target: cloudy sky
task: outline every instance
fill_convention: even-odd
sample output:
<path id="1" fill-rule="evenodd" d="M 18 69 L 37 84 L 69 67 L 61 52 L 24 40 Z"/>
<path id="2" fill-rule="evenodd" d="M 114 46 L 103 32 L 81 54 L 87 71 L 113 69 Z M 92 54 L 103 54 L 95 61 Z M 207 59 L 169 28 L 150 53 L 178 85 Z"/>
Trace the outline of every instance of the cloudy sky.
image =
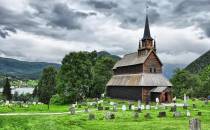
<path id="1" fill-rule="evenodd" d="M 116 55 L 122 56 L 127 53 L 137 51 L 138 41 L 142 38 L 145 19 L 145 0 L 0 0 L 0 56 L 13 58 L 21 60 L 34 61 L 42 61 L 60 63 L 63 57 L 71 51 L 91 51 L 95 50 L 100 51 L 104 50 Z M 210 0 L 149 0 L 149 16 L 151 33 L 152 37 L 156 39 L 157 43 L 158 54 L 163 63 L 182 64 L 188 64 L 196 58 L 210 49 Z"/>

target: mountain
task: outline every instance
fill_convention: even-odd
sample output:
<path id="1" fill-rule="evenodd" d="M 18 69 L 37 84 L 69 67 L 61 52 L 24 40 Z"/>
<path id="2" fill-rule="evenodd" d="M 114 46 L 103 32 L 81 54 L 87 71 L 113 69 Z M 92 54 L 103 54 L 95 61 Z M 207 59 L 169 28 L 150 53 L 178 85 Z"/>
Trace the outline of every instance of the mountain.
<path id="1" fill-rule="evenodd" d="M 210 51 L 209 51 L 205 53 L 198 58 L 186 67 L 185 70 L 187 70 L 192 73 L 198 73 L 207 66 L 210 65 Z"/>
<path id="2" fill-rule="evenodd" d="M 97 52 L 97 56 L 99 57 L 102 56 L 107 56 L 112 58 L 116 60 L 120 60 L 121 58 L 119 56 L 113 55 L 105 51 L 99 51 L 101 52 Z"/>
<path id="3" fill-rule="evenodd" d="M 181 64 L 164 64 L 163 67 L 163 73 L 165 77 L 169 79 L 173 76 L 174 72 L 177 68 L 182 69 L 187 65 Z"/>
<path id="4" fill-rule="evenodd" d="M 41 73 L 43 69 L 44 68 L 48 66 L 53 66 L 57 68 L 58 68 L 62 65 L 58 64 L 51 63 L 39 62 L 33 62 L 21 61 L 14 59 L 8 58 L 4 58 L 0 57 L 0 74 L 3 75 L 8 75 L 14 78 L 21 79 L 37 79 L 39 78 Z"/>

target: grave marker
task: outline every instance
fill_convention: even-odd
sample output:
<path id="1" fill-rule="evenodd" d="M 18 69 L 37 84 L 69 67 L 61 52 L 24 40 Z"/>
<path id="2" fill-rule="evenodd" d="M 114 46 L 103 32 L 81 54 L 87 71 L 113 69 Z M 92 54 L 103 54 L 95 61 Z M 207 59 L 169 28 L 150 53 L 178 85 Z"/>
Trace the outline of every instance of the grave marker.
<path id="1" fill-rule="evenodd" d="M 200 120 L 196 119 L 191 119 L 189 122 L 189 124 L 190 130 L 201 130 L 201 125 Z"/>

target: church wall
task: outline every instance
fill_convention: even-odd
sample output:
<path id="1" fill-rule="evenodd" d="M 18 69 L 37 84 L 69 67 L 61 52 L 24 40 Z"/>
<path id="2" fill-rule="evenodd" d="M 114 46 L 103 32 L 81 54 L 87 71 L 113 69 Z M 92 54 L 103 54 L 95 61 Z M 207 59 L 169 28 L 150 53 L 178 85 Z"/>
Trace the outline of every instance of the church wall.
<path id="1" fill-rule="evenodd" d="M 120 99 L 136 100 L 141 99 L 142 91 L 142 87 L 138 87 L 134 86 L 135 87 L 129 86 L 108 86 L 107 89 L 107 93 L 108 97 Z"/>
<path id="2" fill-rule="evenodd" d="M 114 75 L 125 74 L 134 74 L 143 72 L 143 65 L 142 64 L 138 64 L 138 65 L 127 66 L 121 67 L 118 68 L 113 70 L 114 71 Z"/>
<path id="3" fill-rule="evenodd" d="M 147 59 L 144 64 L 144 65 L 143 69 L 144 67 L 143 71 L 146 73 L 150 73 L 150 68 L 153 67 L 156 69 L 156 73 L 162 73 L 162 66 L 157 57 L 156 57 L 154 53 L 151 53 L 149 57 Z"/>

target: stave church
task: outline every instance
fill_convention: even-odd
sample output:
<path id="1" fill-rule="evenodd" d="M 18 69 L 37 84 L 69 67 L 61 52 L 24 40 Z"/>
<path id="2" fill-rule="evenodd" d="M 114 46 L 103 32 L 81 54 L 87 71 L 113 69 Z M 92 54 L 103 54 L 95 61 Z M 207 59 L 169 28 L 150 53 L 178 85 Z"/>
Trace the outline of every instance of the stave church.
<path id="1" fill-rule="evenodd" d="M 106 93 L 108 97 L 121 99 L 132 100 L 140 100 L 145 102 L 148 101 L 155 101 L 156 97 L 157 99 L 158 97 L 160 102 L 171 102 L 172 98 L 172 96 L 171 89 L 172 85 L 168 79 L 163 76 L 162 71 L 163 65 L 161 61 L 158 57 L 156 51 L 157 51 L 156 47 L 156 43 L 154 39 L 151 37 L 150 32 L 149 22 L 148 15 L 146 15 L 145 25 L 143 37 L 139 42 L 139 46 L 136 52 L 124 55 L 125 56 L 114 65 L 113 70 L 114 75 L 112 77 L 108 82 L 106 88 Z"/>

